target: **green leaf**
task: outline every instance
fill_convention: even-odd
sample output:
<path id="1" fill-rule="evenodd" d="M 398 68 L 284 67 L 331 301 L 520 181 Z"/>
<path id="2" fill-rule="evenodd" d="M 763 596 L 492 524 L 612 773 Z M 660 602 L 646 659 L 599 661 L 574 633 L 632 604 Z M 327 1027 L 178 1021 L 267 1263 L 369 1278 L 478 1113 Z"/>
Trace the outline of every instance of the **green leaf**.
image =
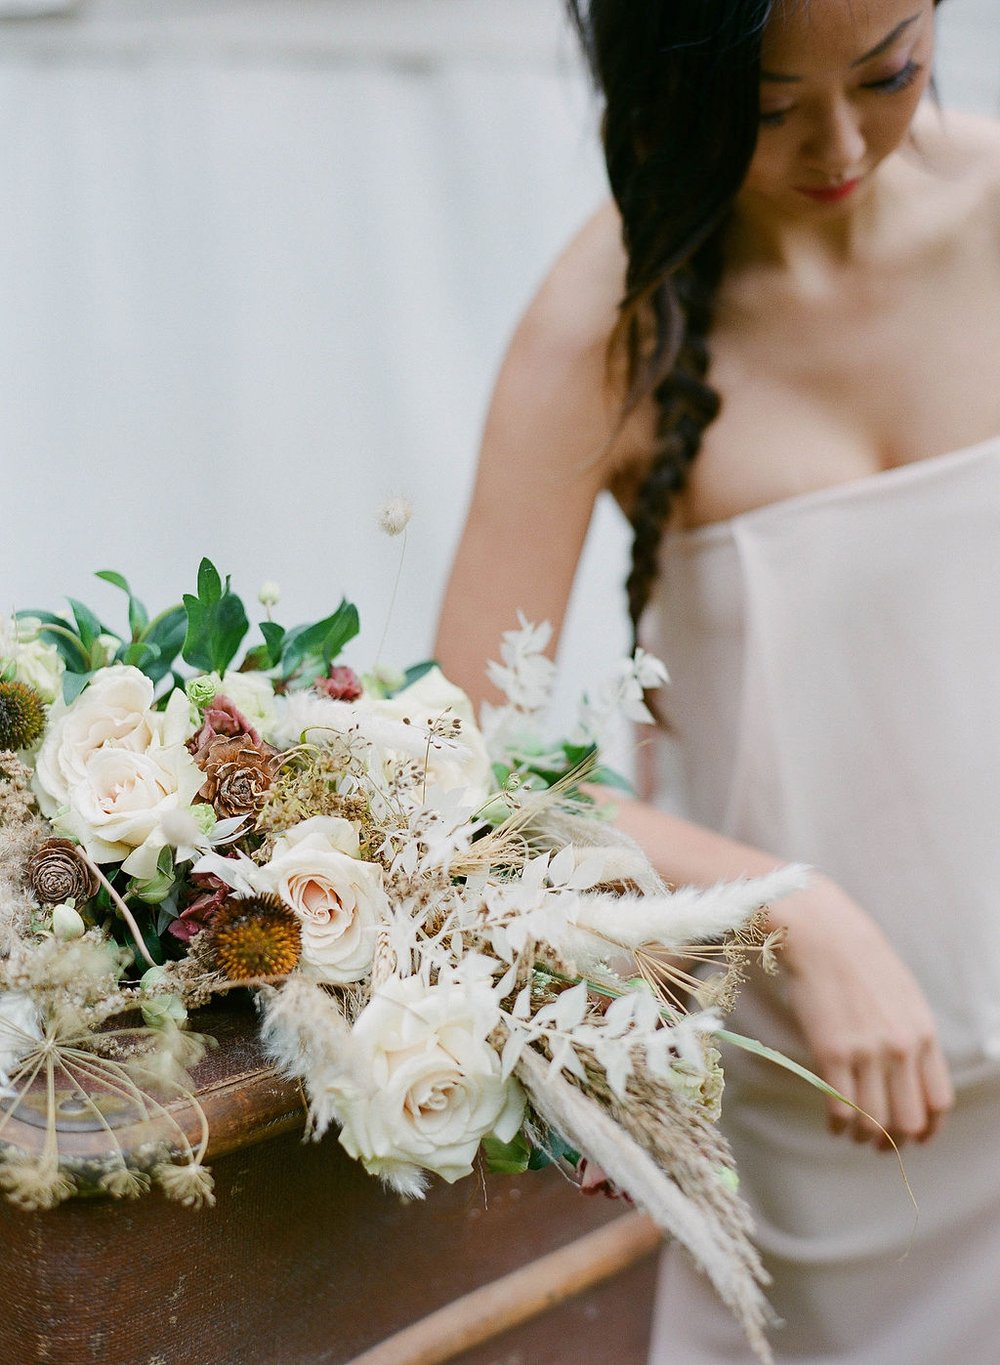
<path id="1" fill-rule="evenodd" d="M 601 765 L 596 768 L 589 774 L 587 781 L 592 784 L 604 786 L 621 792 L 630 796 L 634 796 L 635 790 L 631 782 L 623 775 L 608 767 Z"/>
<path id="2" fill-rule="evenodd" d="M 144 642 L 129 644 L 124 652 L 123 659 L 124 663 L 131 665 L 146 673 L 149 664 L 160 659 L 160 650 L 156 645 Z"/>
<path id="3" fill-rule="evenodd" d="M 184 641 L 187 628 L 187 613 L 182 605 L 178 605 L 170 608 L 156 617 L 148 626 L 140 643 L 156 646 L 159 655 L 144 670 L 154 683 L 159 682 L 169 671 Z"/>
<path id="4" fill-rule="evenodd" d="M 862 1113 L 851 1101 L 817 1075 L 778 1051 L 754 1039 L 721 1028 L 713 1031 L 712 1036 L 750 1053 L 765 1059 L 785 1069 L 801 1078 L 830 1098 L 835 1099 Z"/>
<path id="5" fill-rule="evenodd" d="M 222 597 L 223 592 L 221 578 L 218 571 L 210 560 L 206 557 L 201 560 L 198 572 L 198 598 L 208 606 L 219 601 Z"/>
<path id="6" fill-rule="evenodd" d="M 90 672 L 90 656 L 79 637 L 64 624 L 43 624 L 39 634 L 49 639 L 58 649 L 68 669 L 74 672 Z"/>
<path id="7" fill-rule="evenodd" d="M 282 673 L 287 678 L 307 661 L 321 663 L 327 667 L 347 643 L 358 634 L 360 626 L 357 608 L 344 599 L 332 615 L 314 624 L 295 627 L 285 634 L 281 658 Z"/>
<path id="8" fill-rule="evenodd" d="M 149 619 L 147 610 L 141 601 L 134 596 L 128 582 L 123 575 L 112 570 L 97 571 L 96 576 L 125 592 L 128 598 L 128 610 L 129 628 L 134 641 L 138 640 L 147 627 Z"/>
<path id="9" fill-rule="evenodd" d="M 323 661 L 327 666 L 334 660 L 346 644 L 358 635 L 360 628 L 359 614 L 356 606 L 343 598 L 337 610 L 325 623 L 329 627 L 323 636 L 322 653 Z"/>
<path id="10" fill-rule="evenodd" d="M 505 1143 L 494 1137 L 487 1137 L 482 1140 L 482 1148 L 488 1170 L 495 1173 L 508 1174 L 520 1174 L 527 1170 L 532 1150 L 530 1145 L 523 1134 L 518 1132 L 510 1143 Z"/>
<path id="11" fill-rule="evenodd" d="M 265 643 L 252 648 L 247 651 L 239 668 L 240 672 L 264 671 L 271 667 L 270 653 Z"/>
<path id="12" fill-rule="evenodd" d="M 430 671 L 439 665 L 436 660 L 431 659 L 419 663 L 408 668 L 405 672 L 404 679 L 405 679 L 400 691 L 418 681 Z"/>
<path id="13" fill-rule="evenodd" d="M 187 618 L 187 630 L 182 649 L 182 656 L 189 664 L 206 672 L 214 671 L 224 673 L 235 656 L 249 627 L 249 622 L 241 599 L 229 591 L 227 579 L 225 591 L 217 598 L 209 602 L 185 594 L 184 602 Z"/>
<path id="14" fill-rule="evenodd" d="M 283 643 L 286 633 L 284 627 L 272 621 L 259 622 L 261 631 L 264 637 L 269 661 L 266 667 L 273 667 L 277 665 L 281 658 Z"/>
<path id="15" fill-rule="evenodd" d="M 100 622 L 94 613 L 81 602 L 69 596 L 67 600 L 73 612 L 80 638 L 85 649 L 89 652 L 97 637 L 104 632 Z"/>
<path id="16" fill-rule="evenodd" d="M 70 671 L 65 671 L 62 677 L 62 683 L 63 699 L 67 705 L 73 702 L 82 691 L 90 680 L 92 673 L 78 673 Z"/>

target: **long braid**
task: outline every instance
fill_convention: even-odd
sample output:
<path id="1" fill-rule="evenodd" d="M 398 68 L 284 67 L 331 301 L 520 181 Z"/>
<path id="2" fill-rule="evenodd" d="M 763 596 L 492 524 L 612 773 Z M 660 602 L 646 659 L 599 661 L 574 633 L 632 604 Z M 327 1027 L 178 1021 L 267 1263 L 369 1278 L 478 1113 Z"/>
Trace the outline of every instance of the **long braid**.
<path id="1" fill-rule="evenodd" d="M 654 448 L 630 510 L 633 533 L 631 567 L 626 586 L 634 645 L 638 643 L 639 622 L 658 574 L 658 549 L 675 498 L 682 490 L 706 429 L 720 411 L 721 399 L 707 381 L 710 358 L 707 338 L 712 322 L 714 298 L 722 272 L 722 230 L 718 228 L 699 251 L 662 289 L 674 291 L 673 305 L 683 316 L 683 334 L 672 369 L 653 391 L 657 407 Z M 654 306 L 662 310 L 665 304 L 660 298 Z"/>

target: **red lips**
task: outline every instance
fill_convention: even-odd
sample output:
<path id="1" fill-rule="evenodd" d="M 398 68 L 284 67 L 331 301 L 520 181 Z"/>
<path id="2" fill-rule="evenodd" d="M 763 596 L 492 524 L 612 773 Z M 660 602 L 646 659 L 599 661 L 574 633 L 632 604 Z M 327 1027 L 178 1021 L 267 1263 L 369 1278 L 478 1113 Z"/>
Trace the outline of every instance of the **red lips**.
<path id="1" fill-rule="evenodd" d="M 812 187 L 796 186 L 797 191 L 819 203 L 830 204 L 839 202 L 849 196 L 861 182 L 859 177 L 834 186 L 820 187 Z"/>

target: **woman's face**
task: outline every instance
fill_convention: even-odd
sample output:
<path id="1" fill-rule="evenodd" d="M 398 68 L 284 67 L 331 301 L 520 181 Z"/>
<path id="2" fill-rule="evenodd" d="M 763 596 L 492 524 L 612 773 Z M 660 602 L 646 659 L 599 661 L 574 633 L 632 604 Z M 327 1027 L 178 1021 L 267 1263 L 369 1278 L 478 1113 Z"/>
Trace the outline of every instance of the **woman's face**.
<path id="1" fill-rule="evenodd" d="M 741 193 L 785 214 L 836 214 L 863 194 L 877 165 L 902 143 L 929 79 L 934 42 L 934 0 L 794 0 L 778 5 L 764 35 L 762 47 L 761 124 L 758 145 Z"/>

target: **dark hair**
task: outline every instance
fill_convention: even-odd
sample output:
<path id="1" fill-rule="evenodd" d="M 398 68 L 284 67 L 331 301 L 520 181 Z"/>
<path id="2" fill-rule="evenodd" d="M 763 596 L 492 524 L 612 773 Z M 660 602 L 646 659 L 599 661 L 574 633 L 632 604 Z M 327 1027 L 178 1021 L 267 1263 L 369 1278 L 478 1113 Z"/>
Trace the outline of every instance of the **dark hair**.
<path id="1" fill-rule="evenodd" d="M 623 421 L 650 394 L 656 401 L 655 439 L 650 461 L 641 472 L 630 513 L 633 529 L 632 564 L 626 584 L 634 635 L 656 579 L 659 544 L 673 499 L 683 486 L 705 430 L 720 410 L 720 398 L 708 383 L 708 344 L 715 295 L 723 269 L 723 236 L 731 207 L 748 171 L 758 136 L 761 40 L 776 0 L 566 0 L 595 81 L 604 94 L 603 141 L 610 186 L 621 215 L 628 261 L 624 296 L 609 344 L 609 373 L 624 359 Z"/>

